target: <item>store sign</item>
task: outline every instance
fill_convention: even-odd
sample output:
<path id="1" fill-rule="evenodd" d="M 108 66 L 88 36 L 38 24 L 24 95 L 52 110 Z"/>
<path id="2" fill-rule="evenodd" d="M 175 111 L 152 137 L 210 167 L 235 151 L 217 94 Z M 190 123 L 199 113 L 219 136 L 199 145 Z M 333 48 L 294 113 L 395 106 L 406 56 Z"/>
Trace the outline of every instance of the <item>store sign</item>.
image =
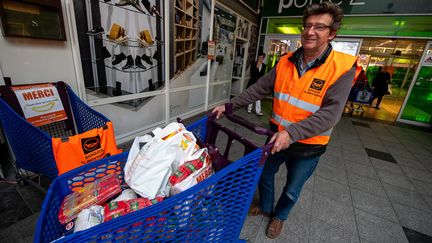
<path id="1" fill-rule="evenodd" d="M 208 41 L 208 60 L 214 60 L 215 54 L 215 42 L 213 41 Z"/>
<path id="2" fill-rule="evenodd" d="M 411 14 L 425 13 L 430 14 L 432 11 L 432 5 L 429 0 L 405 1 L 407 0 L 383 0 L 379 1 L 375 0 L 329 0 L 329 2 L 333 2 L 341 7 L 346 15 L 355 14 L 404 14 L 413 13 Z M 302 16 L 304 9 L 309 5 L 323 2 L 323 0 L 278 0 L 276 5 L 274 1 L 265 1 L 263 9 L 263 17 L 270 16 Z"/>
<path id="3" fill-rule="evenodd" d="M 12 88 L 18 100 L 27 121 L 31 123 L 35 126 L 40 126 L 51 123 L 67 119 L 66 113 L 65 112 L 57 90 L 52 84 L 42 84 L 38 85 L 18 86 Z"/>

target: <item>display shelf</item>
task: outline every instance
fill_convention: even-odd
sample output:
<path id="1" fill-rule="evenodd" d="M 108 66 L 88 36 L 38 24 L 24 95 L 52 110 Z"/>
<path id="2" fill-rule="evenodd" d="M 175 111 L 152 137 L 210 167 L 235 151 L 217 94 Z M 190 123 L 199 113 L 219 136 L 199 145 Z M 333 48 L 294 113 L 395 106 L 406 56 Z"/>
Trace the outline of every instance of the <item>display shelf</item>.
<path id="1" fill-rule="evenodd" d="M 176 0 L 173 7 L 175 16 L 174 17 L 174 31 L 175 29 L 174 37 L 175 37 L 173 42 L 174 46 L 174 55 L 175 65 L 174 71 L 175 75 L 179 75 L 182 72 L 188 67 L 192 65 L 196 61 L 197 47 L 197 35 L 199 22 L 198 9 L 198 4 L 197 0 Z"/>
<path id="2" fill-rule="evenodd" d="M 118 42 L 114 40 L 108 38 L 106 34 L 105 33 L 101 33 L 94 35 L 95 34 L 81 33 L 79 34 L 84 34 L 88 36 L 108 42 L 122 46 L 130 47 L 143 48 L 151 48 L 160 46 L 165 44 L 165 43 L 154 38 L 154 44 L 148 45 L 150 44 L 142 45 L 138 39 L 127 39 L 126 41 L 122 42 Z"/>
<path id="3" fill-rule="evenodd" d="M 102 86 L 111 85 L 121 83 L 116 89 L 114 96 L 140 92 L 141 89 L 147 89 L 151 90 L 155 87 L 150 84 L 147 85 L 146 80 L 160 80 L 164 79 L 164 71 L 166 63 L 164 58 L 165 46 L 165 38 L 163 29 L 165 18 L 164 7 L 165 1 L 161 1 L 151 2 L 151 6 L 160 9 L 160 16 L 150 13 L 140 1 L 124 1 L 125 2 L 138 4 L 141 6 L 136 8 L 131 5 L 119 6 L 115 4 L 123 1 L 115 0 L 108 1 L 104 0 L 87 0 L 89 8 L 85 9 L 89 11 L 86 16 L 100 16 L 100 21 L 97 17 L 92 19 L 93 27 L 101 26 L 104 28 L 101 33 L 95 34 L 81 30 L 77 33 L 81 36 L 86 36 L 91 44 L 91 56 L 82 59 L 86 66 L 92 67 L 94 76 L 99 80 L 89 81 L 85 84 L 87 89 L 91 85 L 96 84 Z M 115 54 L 119 55 L 121 53 L 128 57 L 116 65 L 112 65 Z M 142 66 L 138 59 L 143 55 L 148 55 L 152 60 L 148 62 L 141 58 Z M 108 36 L 120 39 L 128 36 L 127 40 L 122 42 L 116 41 Z M 128 64 L 132 66 L 127 69 L 122 69 Z M 148 44 L 145 40 L 149 40 L 153 44 Z M 144 13 L 137 9 L 141 7 Z M 134 61 L 129 60 L 131 55 Z M 137 66 L 138 62 L 142 68 Z"/>
<path id="4" fill-rule="evenodd" d="M 126 73 L 141 73 L 149 71 L 152 69 L 156 68 L 160 65 L 154 65 L 149 67 L 145 69 L 142 69 L 137 67 L 133 67 L 125 70 L 117 67 L 105 64 L 105 67 L 119 71 Z"/>

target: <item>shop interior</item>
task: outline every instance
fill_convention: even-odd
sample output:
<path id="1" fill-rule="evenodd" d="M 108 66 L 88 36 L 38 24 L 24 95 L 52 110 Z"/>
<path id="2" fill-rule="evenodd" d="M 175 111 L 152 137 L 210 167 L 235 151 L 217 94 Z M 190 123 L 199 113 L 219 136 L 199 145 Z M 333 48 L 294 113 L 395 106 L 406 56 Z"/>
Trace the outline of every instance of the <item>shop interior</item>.
<path id="1" fill-rule="evenodd" d="M 360 65 L 364 68 L 369 84 L 372 85 L 373 81 L 377 74 L 379 67 L 386 67 L 391 77 L 389 94 L 384 96 L 380 110 L 372 108 L 374 107 L 365 106 L 364 117 L 392 122 L 395 121 L 400 111 L 408 90 L 412 81 L 426 44 L 426 40 L 389 39 L 365 38 L 363 40 L 359 55 L 360 59 Z"/>
<path id="2" fill-rule="evenodd" d="M 356 103 L 354 111 L 346 110 L 346 114 L 391 122 L 395 122 L 401 109 L 402 105 L 407 93 L 426 45 L 427 40 L 403 39 L 377 38 L 365 38 L 361 40 L 360 49 L 358 53 L 359 57 L 359 63 L 365 71 L 370 86 L 372 86 L 374 78 L 376 77 L 379 67 L 386 67 L 391 76 L 391 81 L 390 85 L 391 93 L 384 96 L 380 109 L 376 109 L 367 105 L 361 105 L 361 110 Z M 270 39 L 267 45 L 267 59 L 266 59 L 268 70 L 274 67 L 280 57 L 288 52 L 298 49 L 302 45 L 298 37 L 292 38 Z M 409 109 L 418 109 L 412 105 Z M 339 39 L 343 41 L 344 37 Z"/>

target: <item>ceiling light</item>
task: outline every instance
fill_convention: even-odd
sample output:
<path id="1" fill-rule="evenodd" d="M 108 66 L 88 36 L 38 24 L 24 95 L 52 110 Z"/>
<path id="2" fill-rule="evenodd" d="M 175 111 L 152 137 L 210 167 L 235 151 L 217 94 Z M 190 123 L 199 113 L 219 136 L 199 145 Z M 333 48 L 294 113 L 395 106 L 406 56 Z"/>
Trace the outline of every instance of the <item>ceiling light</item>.
<path id="1" fill-rule="evenodd" d="M 298 27 L 288 27 L 282 26 L 284 27 L 279 27 L 275 28 L 281 33 L 286 34 L 301 34 L 301 32 Z"/>

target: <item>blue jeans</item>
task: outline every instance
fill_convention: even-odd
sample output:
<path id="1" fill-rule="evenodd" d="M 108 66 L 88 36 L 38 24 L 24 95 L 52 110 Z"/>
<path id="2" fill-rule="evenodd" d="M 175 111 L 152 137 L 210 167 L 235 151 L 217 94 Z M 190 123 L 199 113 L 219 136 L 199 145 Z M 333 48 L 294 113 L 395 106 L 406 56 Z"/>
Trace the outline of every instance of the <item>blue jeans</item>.
<path id="1" fill-rule="evenodd" d="M 290 211 L 297 201 L 303 186 L 307 180 L 313 173 L 318 163 L 320 156 L 305 158 L 295 158 L 283 153 L 275 153 L 268 158 L 264 166 L 259 182 L 260 207 L 263 212 L 268 213 L 274 213 L 274 216 L 280 220 L 286 220 Z M 274 178 L 282 163 L 285 163 L 287 170 L 286 184 L 274 210 L 273 211 L 274 199 Z"/>

